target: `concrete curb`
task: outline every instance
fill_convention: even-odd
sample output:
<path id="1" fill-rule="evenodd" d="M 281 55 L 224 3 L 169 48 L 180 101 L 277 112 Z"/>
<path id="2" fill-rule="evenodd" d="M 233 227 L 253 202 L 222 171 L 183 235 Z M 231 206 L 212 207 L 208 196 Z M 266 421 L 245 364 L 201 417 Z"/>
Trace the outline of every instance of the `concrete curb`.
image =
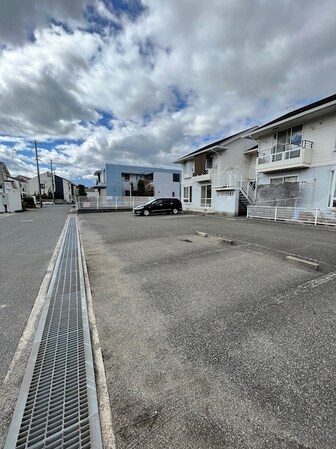
<path id="1" fill-rule="evenodd" d="M 113 430 L 112 414 L 103 360 L 100 342 L 93 307 L 93 302 L 90 285 L 84 250 L 80 230 L 80 226 L 78 221 L 78 226 L 81 250 L 85 286 L 87 302 L 88 315 L 90 328 L 92 348 L 96 380 L 96 387 L 98 395 L 98 404 L 101 428 L 104 449 L 116 449 L 116 442 Z"/>
<path id="2" fill-rule="evenodd" d="M 233 243 L 234 243 L 232 239 L 230 239 L 222 237 L 218 237 L 219 242 L 225 244 L 233 245 Z"/>
<path id="3" fill-rule="evenodd" d="M 208 237 L 208 234 L 204 232 L 198 231 L 196 231 L 196 235 L 203 237 Z"/>
<path id="4" fill-rule="evenodd" d="M 310 260 L 305 259 L 293 256 L 288 255 L 287 257 L 286 255 L 286 260 L 292 263 L 299 265 L 303 265 L 310 269 L 317 270 L 319 269 L 319 264 Z"/>

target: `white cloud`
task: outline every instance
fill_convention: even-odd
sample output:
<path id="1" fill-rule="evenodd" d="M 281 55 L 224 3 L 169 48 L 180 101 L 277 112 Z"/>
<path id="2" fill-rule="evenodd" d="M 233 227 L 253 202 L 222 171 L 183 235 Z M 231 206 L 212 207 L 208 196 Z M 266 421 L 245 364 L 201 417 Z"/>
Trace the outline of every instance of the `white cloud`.
<path id="1" fill-rule="evenodd" d="M 332 0 L 306 0 L 274 2 L 259 0 L 252 2 L 241 0 L 184 1 L 174 0 L 163 2 L 143 0 L 146 11 L 135 20 L 101 1 L 12 1 L 0 7 L 0 38 L 6 45 L 0 52 L 0 93 L 15 112 L 15 117 L 0 100 L 0 121 L 11 120 L 11 126 L 1 125 L 0 130 L 14 135 L 20 132 L 12 124 L 18 120 L 26 127 L 37 131 L 29 134 L 43 143 L 52 134 L 68 140 L 50 145 L 53 136 L 40 152 L 43 160 L 52 158 L 66 177 L 88 177 L 106 162 L 171 165 L 177 157 L 194 149 L 191 144 L 210 136 L 225 135 L 285 113 L 288 106 L 299 105 L 334 93 L 333 74 L 336 68 L 336 55 L 334 51 L 334 18 L 336 6 Z M 89 3 L 96 8 L 96 20 L 93 26 L 82 12 Z M 57 23 L 64 22 L 69 29 L 50 23 L 50 17 Z M 33 32 L 35 40 L 27 40 L 27 32 Z M 109 118 L 112 129 L 103 126 Z M 11 26 L 15 17 L 20 27 Z"/>

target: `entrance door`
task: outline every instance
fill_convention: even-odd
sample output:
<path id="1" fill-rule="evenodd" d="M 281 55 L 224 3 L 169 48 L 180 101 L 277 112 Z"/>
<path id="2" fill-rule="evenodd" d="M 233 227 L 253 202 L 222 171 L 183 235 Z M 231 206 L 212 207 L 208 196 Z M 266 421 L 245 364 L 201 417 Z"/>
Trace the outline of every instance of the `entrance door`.
<path id="1" fill-rule="evenodd" d="M 207 184 L 209 185 L 202 185 L 201 188 L 201 207 L 211 207 L 211 184 Z"/>

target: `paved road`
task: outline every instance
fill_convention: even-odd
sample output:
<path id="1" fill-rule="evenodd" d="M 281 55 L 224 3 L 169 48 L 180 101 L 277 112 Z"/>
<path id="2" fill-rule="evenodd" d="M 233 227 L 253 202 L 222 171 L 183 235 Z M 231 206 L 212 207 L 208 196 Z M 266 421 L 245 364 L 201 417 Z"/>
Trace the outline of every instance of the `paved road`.
<path id="1" fill-rule="evenodd" d="M 29 316 L 53 252 L 69 211 L 69 206 L 55 206 L 17 214 L 9 214 L 0 215 L 0 342 L 0 385 L 2 384 Z"/>
<path id="2" fill-rule="evenodd" d="M 80 221 L 107 377 L 118 447 L 122 449 L 156 449 L 160 448 L 195 449 L 298 449 L 319 448 L 330 449 L 335 447 L 336 383 L 335 337 L 336 313 L 335 301 L 336 277 L 335 273 L 336 233 L 329 229 L 214 217 L 188 216 L 135 217 L 126 213 L 81 215 Z M 321 261 L 321 271 L 317 273 L 285 262 L 286 253 L 300 255 Z M 195 236 L 196 229 L 239 239 L 235 246 L 221 245 L 215 237 L 203 238 Z"/>

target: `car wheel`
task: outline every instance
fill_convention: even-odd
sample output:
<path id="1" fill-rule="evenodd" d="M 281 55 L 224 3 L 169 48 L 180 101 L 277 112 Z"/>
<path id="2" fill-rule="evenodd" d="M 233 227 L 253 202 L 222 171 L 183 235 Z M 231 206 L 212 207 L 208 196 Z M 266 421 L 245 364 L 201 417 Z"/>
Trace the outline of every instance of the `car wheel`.
<path id="1" fill-rule="evenodd" d="M 150 212 L 148 210 L 144 210 L 143 214 L 144 212 L 144 216 L 149 216 L 150 214 Z"/>
<path id="2" fill-rule="evenodd" d="M 175 216 L 178 212 L 178 211 L 175 207 L 173 210 L 172 208 L 172 212 Z"/>

